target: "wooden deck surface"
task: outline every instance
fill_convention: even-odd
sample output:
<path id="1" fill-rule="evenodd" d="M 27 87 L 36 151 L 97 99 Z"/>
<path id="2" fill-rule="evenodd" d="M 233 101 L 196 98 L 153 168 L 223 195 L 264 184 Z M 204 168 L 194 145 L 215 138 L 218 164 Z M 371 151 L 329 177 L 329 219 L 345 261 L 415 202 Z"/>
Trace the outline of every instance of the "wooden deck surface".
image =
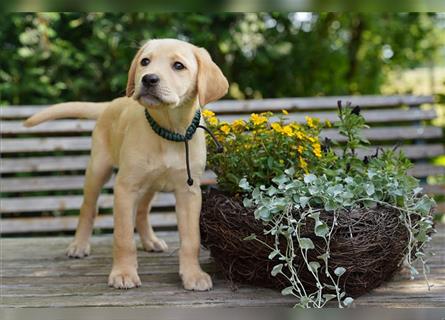
<path id="1" fill-rule="evenodd" d="M 92 256 L 82 260 L 72 260 L 64 257 L 64 251 L 72 237 L 24 238 L 12 238 L 2 239 L 1 294 L 1 306 L 6 307 L 67 307 L 90 306 L 144 306 L 148 307 L 173 306 L 290 306 L 295 302 L 276 291 L 242 285 L 234 292 L 228 282 L 223 279 L 212 262 L 207 251 L 202 250 L 201 261 L 204 269 L 211 274 L 214 281 L 214 290 L 207 292 L 188 292 L 182 289 L 180 279 L 177 274 L 178 268 L 177 250 L 178 246 L 177 232 L 164 232 L 158 234 L 168 242 L 170 248 L 168 253 L 150 253 L 139 251 L 139 273 L 143 282 L 142 287 L 125 291 L 109 288 L 106 283 L 112 260 L 111 255 L 112 239 L 110 235 L 94 237 L 92 241 Z M 432 245 L 436 255 L 430 259 L 431 272 L 428 279 L 433 286 L 428 292 L 424 279 L 420 277 L 411 281 L 406 273 L 401 272 L 390 282 L 355 301 L 355 306 L 404 307 L 445 307 L 445 225 L 437 226 L 438 233 L 434 235 Z"/>

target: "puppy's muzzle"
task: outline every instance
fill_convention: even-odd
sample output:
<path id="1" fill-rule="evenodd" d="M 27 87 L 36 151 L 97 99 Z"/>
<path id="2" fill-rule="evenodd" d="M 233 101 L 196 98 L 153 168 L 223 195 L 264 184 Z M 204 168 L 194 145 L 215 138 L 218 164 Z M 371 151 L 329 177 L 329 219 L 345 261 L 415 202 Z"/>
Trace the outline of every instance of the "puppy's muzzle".
<path id="1" fill-rule="evenodd" d="M 147 74 L 142 77 L 141 81 L 144 87 L 147 88 L 153 87 L 157 85 L 159 83 L 160 79 L 158 75 L 154 74 Z"/>

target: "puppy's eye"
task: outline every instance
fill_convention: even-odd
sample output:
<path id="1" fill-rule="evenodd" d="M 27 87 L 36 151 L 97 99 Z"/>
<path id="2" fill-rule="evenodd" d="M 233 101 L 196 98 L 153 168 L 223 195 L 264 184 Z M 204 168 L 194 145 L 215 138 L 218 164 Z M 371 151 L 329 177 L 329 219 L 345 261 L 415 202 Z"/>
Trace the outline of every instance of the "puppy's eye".
<path id="1" fill-rule="evenodd" d="M 176 62 L 173 64 L 173 68 L 176 70 L 181 70 L 185 69 L 185 67 L 182 63 L 178 62 Z"/>
<path id="2" fill-rule="evenodd" d="M 147 66 L 150 62 L 151 61 L 147 58 L 143 58 L 140 63 L 142 66 Z"/>

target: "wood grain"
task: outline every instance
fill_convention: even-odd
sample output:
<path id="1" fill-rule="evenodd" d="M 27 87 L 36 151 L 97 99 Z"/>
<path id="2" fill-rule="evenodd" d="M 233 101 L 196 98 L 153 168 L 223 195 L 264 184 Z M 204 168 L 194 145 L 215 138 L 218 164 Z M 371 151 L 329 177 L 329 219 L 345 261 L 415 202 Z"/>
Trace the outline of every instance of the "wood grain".
<path id="1" fill-rule="evenodd" d="M 6 158 L 2 159 L 0 169 L 1 174 L 25 172 L 47 172 L 74 171 L 85 170 L 88 162 L 89 156 L 87 155 L 66 155 L 62 156 L 25 157 L 19 158 Z M 414 160 L 425 159 L 429 159 L 433 157 L 445 154 L 445 149 L 443 144 L 431 144 L 403 145 L 399 149 L 404 152 L 407 157 Z M 375 148 L 379 147 L 385 149 L 393 147 L 391 146 L 375 145 L 370 147 L 366 150 L 357 150 L 359 156 L 362 157 L 374 153 Z"/>
<path id="2" fill-rule="evenodd" d="M 44 138 L 3 138 L 0 147 L 0 153 L 33 152 L 77 151 L 89 151 L 91 147 L 91 137 L 46 137 Z M 441 128 L 432 126 L 419 127 L 407 126 L 402 126 L 398 127 L 372 128 L 363 130 L 363 136 L 372 141 L 391 141 L 415 139 L 431 139 L 443 137 Z M 326 129 L 321 133 L 320 137 L 326 137 L 340 142 L 345 141 L 346 138 L 338 133 L 337 129 Z"/>
<path id="3" fill-rule="evenodd" d="M 204 270 L 210 273 L 214 281 L 214 290 L 207 292 L 187 292 L 182 289 L 178 271 L 177 247 L 179 246 L 177 232 L 160 232 L 159 236 L 165 239 L 169 245 L 169 251 L 165 253 L 148 253 L 139 250 L 139 271 L 143 284 L 141 288 L 124 291 L 110 288 L 105 284 L 111 267 L 112 236 L 93 236 L 91 256 L 81 260 L 77 259 L 71 260 L 64 256 L 64 250 L 72 239 L 71 237 L 46 238 L 18 238 L 2 239 L 2 255 L 3 271 L 1 275 L 2 307 L 65 307 L 106 306 L 149 307 L 172 306 L 202 307 L 215 306 L 233 307 L 237 306 L 260 307 L 282 306 L 291 307 L 295 302 L 292 298 L 283 296 L 277 291 L 244 285 L 240 285 L 237 291 L 233 291 L 230 284 L 223 278 L 206 250 L 202 250 L 200 257 Z M 431 272 L 428 277 L 432 287 L 430 292 L 421 276 L 412 281 L 404 270 L 396 275 L 392 281 L 355 300 L 354 305 L 358 307 L 367 306 L 390 307 L 445 307 L 445 251 L 443 245 L 445 238 L 445 226 L 439 225 L 437 234 L 433 235 L 432 250 L 437 254 L 430 260 Z"/>
<path id="4" fill-rule="evenodd" d="M 95 126 L 95 120 L 80 120 L 75 119 L 71 120 L 56 120 L 49 122 L 43 123 L 35 127 L 29 128 L 24 127 L 22 121 L 2 121 L 0 128 L 0 135 L 7 136 L 21 134 L 52 134 L 57 133 L 61 134 L 74 133 L 85 133 L 92 132 Z M 436 113 L 434 109 L 424 110 L 417 108 L 406 110 L 400 109 L 362 111 L 362 114 L 368 123 L 391 123 L 430 120 L 436 118 Z M 291 113 L 286 117 L 290 121 L 294 121 L 298 123 L 306 123 L 306 116 L 317 118 L 321 121 L 329 120 L 331 122 L 338 121 L 338 116 L 336 112 L 307 112 L 303 113 Z M 238 119 L 248 120 L 250 115 L 222 114 L 218 116 L 220 121 L 231 122 Z M 273 116 L 270 121 L 278 121 L 277 117 Z"/>
<path id="5" fill-rule="evenodd" d="M 410 106 L 415 106 L 427 103 L 434 103 L 434 98 L 430 96 L 399 95 L 391 96 L 365 95 L 363 96 L 341 96 L 319 97 L 293 98 L 283 98 L 251 100 L 222 100 L 208 104 L 206 108 L 219 113 L 244 113 L 268 111 L 279 111 L 283 109 L 307 111 L 317 109 L 336 109 L 338 99 L 344 102 L 349 101 L 354 105 L 359 105 L 363 108 L 390 107 L 403 105 Z M 21 106 L 5 107 L 0 107 L 0 119 L 24 119 L 49 106 L 48 105 L 34 106 L 26 105 Z"/>

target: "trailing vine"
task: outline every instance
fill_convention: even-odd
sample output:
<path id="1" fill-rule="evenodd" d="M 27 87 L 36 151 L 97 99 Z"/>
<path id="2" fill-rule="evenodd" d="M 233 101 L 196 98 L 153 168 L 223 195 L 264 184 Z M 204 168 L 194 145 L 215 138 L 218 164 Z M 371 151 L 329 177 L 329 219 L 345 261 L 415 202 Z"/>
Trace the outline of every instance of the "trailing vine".
<path id="1" fill-rule="evenodd" d="M 419 274 L 414 262 L 420 261 L 425 280 L 427 271 L 427 255 L 424 250 L 431 237 L 433 226 L 431 211 L 435 201 L 423 194 L 418 180 L 408 175 L 407 171 L 411 165 L 408 159 L 395 149 L 377 150 L 375 154 L 361 159 L 357 155 L 357 150 L 368 142 L 361 135 L 361 130 L 367 127 L 358 107 L 343 107 L 339 101 L 339 132 L 346 137 L 346 142 L 343 146 L 342 156 L 334 156 L 331 147 L 323 148 L 327 158 L 336 161 L 325 162 L 311 172 L 300 176 L 292 166 L 279 175 L 275 176 L 269 185 L 251 185 L 246 177 L 239 181 L 239 186 L 246 194 L 243 203 L 245 207 L 254 207 L 255 218 L 264 222 L 264 234 L 271 235 L 276 239 L 273 245 L 268 244 L 253 234 L 245 239 L 260 241 L 271 250 L 269 260 L 278 261 L 271 272 L 273 276 L 282 275 L 290 285 L 282 290 L 282 295 L 293 295 L 297 301 L 296 306 L 306 308 L 311 307 L 322 308 L 330 301 L 336 301 L 337 307 L 349 307 L 354 302 L 341 287 L 340 280 L 347 270 L 339 265 L 333 271 L 330 265 L 330 246 L 339 215 L 345 215 L 357 208 L 375 208 L 379 206 L 392 208 L 398 212 L 400 222 L 405 226 L 408 235 L 404 259 L 413 277 Z M 316 248 L 311 238 L 301 236 L 301 228 L 310 222 L 314 225 L 313 234 L 324 242 L 324 252 L 311 260 L 309 253 Z M 316 290 L 309 291 L 301 281 L 295 258 L 302 258 L 305 266 L 312 276 Z M 321 212 L 329 213 L 332 219 L 330 224 L 319 216 Z"/>

